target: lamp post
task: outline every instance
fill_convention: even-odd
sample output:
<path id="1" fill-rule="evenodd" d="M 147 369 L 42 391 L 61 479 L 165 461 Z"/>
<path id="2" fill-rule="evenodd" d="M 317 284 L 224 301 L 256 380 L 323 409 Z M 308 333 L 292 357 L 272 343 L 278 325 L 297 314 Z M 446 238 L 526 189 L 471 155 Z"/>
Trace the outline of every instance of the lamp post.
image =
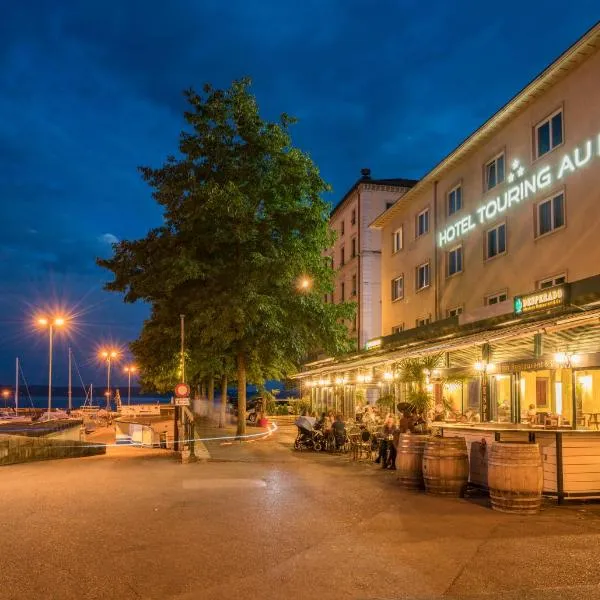
<path id="1" fill-rule="evenodd" d="M 48 413 L 51 413 L 52 397 L 52 367 L 53 345 L 53 338 L 54 328 L 59 328 L 65 325 L 65 318 L 61 317 L 47 318 L 49 317 L 41 317 L 37 319 L 37 324 L 42 327 L 48 327 L 49 335 L 49 354 L 48 385 Z"/>
<path id="2" fill-rule="evenodd" d="M 128 405 L 130 405 L 131 397 L 131 375 L 137 371 L 137 369 L 134 365 L 130 365 L 126 367 L 125 367 L 124 371 L 128 374 Z"/>
<path id="3" fill-rule="evenodd" d="M 112 348 L 107 350 L 103 350 L 100 354 L 101 357 L 106 360 L 107 364 L 107 390 L 106 394 L 107 398 L 107 409 L 110 409 L 111 397 L 110 379 L 111 365 L 111 360 L 118 358 L 118 352 Z"/>

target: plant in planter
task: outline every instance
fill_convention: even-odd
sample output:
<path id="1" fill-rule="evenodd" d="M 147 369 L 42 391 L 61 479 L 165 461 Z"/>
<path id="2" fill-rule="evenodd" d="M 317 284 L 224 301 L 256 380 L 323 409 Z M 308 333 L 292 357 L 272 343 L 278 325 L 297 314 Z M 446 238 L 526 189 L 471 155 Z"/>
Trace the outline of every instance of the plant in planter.
<path id="1" fill-rule="evenodd" d="M 377 401 L 377 404 L 382 412 L 394 412 L 395 400 L 394 396 L 391 394 L 386 394 L 379 397 Z"/>

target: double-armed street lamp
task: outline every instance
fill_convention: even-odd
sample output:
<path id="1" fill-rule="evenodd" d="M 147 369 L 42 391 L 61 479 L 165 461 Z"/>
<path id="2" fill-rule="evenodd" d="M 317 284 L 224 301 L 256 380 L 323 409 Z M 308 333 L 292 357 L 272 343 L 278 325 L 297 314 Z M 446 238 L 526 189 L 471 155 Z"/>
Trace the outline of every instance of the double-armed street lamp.
<path id="1" fill-rule="evenodd" d="M 63 316 L 48 317 L 42 316 L 37 319 L 37 325 L 44 328 L 47 328 L 49 333 L 49 348 L 48 393 L 48 414 L 51 410 L 52 400 L 52 364 L 53 342 L 53 335 L 55 328 L 60 328 L 65 326 L 66 320 Z"/>
<path id="2" fill-rule="evenodd" d="M 107 407 L 110 407 L 111 397 L 110 377 L 111 369 L 111 361 L 117 359 L 119 355 L 118 351 L 114 349 L 105 349 L 100 352 L 100 357 L 106 361 L 107 365 L 107 389 L 106 393 L 107 399 Z"/>
<path id="3" fill-rule="evenodd" d="M 130 405 L 131 397 L 131 374 L 137 372 L 137 368 L 133 365 L 129 365 L 124 368 L 124 370 L 128 375 L 128 405 Z"/>

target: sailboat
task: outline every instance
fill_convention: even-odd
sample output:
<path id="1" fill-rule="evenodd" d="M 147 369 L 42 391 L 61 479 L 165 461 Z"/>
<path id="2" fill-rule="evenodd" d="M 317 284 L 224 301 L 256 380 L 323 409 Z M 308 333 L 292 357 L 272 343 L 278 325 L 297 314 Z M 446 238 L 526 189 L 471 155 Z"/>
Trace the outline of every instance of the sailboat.
<path id="1" fill-rule="evenodd" d="M 22 377 L 26 391 L 29 397 L 30 403 L 33 409 L 33 404 L 27 383 L 21 368 L 19 357 L 16 357 L 14 403 L 14 408 L 10 407 L 0 410 L 0 423 L 30 423 L 33 418 L 29 415 L 25 415 L 22 407 L 21 409 L 21 413 L 19 413 L 19 392 L 20 376 Z"/>

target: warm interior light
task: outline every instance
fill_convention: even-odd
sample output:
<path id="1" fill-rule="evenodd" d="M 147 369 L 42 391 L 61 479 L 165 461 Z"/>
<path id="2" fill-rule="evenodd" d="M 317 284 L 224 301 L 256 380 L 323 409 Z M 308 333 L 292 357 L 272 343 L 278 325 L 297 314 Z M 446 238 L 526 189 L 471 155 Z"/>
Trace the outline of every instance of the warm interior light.
<path id="1" fill-rule="evenodd" d="M 592 376 L 590 375 L 586 375 L 584 376 L 580 376 L 578 379 L 578 383 L 580 384 L 584 391 L 588 392 L 591 391 L 592 387 Z"/>
<path id="2" fill-rule="evenodd" d="M 556 413 L 562 416 L 562 400 L 563 402 L 562 393 L 562 382 L 558 381 L 555 384 L 555 399 Z"/>
<path id="3" fill-rule="evenodd" d="M 485 369 L 487 373 L 488 372 L 492 372 L 496 370 L 495 364 L 491 363 L 488 363 Z"/>
<path id="4" fill-rule="evenodd" d="M 565 352 L 559 352 L 554 355 L 554 359 L 556 363 L 563 365 L 567 363 L 568 358 Z"/>
<path id="5" fill-rule="evenodd" d="M 389 380 L 388 381 L 393 379 L 393 373 L 389 372 L 385 372 L 383 376 L 385 380 Z"/>
<path id="6" fill-rule="evenodd" d="M 570 356 L 570 361 L 572 365 L 575 365 L 579 363 L 581 358 L 579 355 L 575 354 L 574 354 Z"/>
<path id="7" fill-rule="evenodd" d="M 477 361 L 476 363 L 475 361 L 474 367 L 476 371 L 483 371 L 484 369 L 484 363 L 481 361 Z"/>

